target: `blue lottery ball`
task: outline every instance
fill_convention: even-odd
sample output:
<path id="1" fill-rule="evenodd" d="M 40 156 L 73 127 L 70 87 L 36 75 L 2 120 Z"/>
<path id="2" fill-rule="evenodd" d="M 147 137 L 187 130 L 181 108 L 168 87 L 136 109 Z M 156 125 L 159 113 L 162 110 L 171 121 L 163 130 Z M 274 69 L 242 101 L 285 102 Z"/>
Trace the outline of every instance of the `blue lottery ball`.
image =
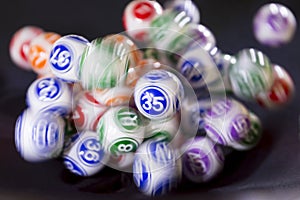
<path id="1" fill-rule="evenodd" d="M 65 146 L 63 153 L 63 158 L 65 166 L 69 171 L 80 176 L 91 176 L 97 173 L 104 167 L 108 160 L 108 156 L 105 153 L 104 149 L 100 143 L 98 133 L 90 131 L 85 131 L 76 134 L 71 138 Z"/>
<path id="2" fill-rule="evenodd" d="M 134 93 L 135 102 L 137 107 L 141 114 L 150 119 L 156 120 L 170 118 L 174 116 L 179 109 L 183 98 L 183 88 L 182 84 L 176 75 L 172 73 L 165 70 L 151 70 L 139 79 L 136 85 Z"/>
<path id="3" fill-rule="evenodd" d="M 180 159 L 177 159 L 176 153 L 174 151 L 167 143 L 166 141 L 158 140 L 146 140 L 138 149 L 136 153 L 133 165 L 133 174 L 134 182 L 137 187 L 143 193 L 150 196 L 156 196 L 165 194 L 175 188 L 180 180 L 181 176 L 181 161 L 179 162 Z"/>
<path id="4" fill-rule="evenodd" d="M 29 109 L 26 109 L 18 118 L 15 125 L 15 143 L 17 151 L 18 151 L 23 159 L 29 162 L 39 162 L 49 160 L 55 158 L 59 156 L 63 148 L 64 136 L 64 129 L 65 125 L 64 121 L 61 117 L 54 114 L 50 112 L 46 113 L 40 113 L 36 114 Z"/>

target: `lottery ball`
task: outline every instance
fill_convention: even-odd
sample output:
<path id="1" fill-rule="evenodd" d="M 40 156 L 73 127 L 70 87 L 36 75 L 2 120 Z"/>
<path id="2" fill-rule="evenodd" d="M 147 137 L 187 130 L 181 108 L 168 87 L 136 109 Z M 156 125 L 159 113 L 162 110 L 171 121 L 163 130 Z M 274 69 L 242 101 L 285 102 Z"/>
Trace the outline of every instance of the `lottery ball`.
<path id="1" fill-rule="evenodd" d="M 129 3 L 126 7 L 123 14 L 123 25 L 129 36 L 135 40 L 140 41 L 148 41 L 148 37 L 150 25 L 151 21 L 157 16 L 161 14 L 162 14 L 163 10 L 161 5 L 157 2 L 156 1 L 140 0 L 134 0 Z"/>
<path id="2" fill-rule="evenodd" d="M 72 136 L 66 145 L 63 151 L 63 161 L 66 168 L 71 172 L 77 175 L 82 176 L 90 176 L 94 175 L 100 171 L 105 165 L 108 160 L 108 156 L 106 155 L 104 150 L 99 141 L 99 137 L 96 132 L 88 131 L 84 131 L 76 134 Z"/>
<path id="3" fill-rule="evenodd" d="M 182 11 L 187 13 L 187 17 L 188 16 L 191 18 L 192 22 L 196 24 L 200 22 L 200 12 L 198 8 L 193 2 L 192 0 L 173 0 L 171 1 L 167 1 L 165 5 L 164 4 L 165 9 L 172 9 L 178 11 Z"/>
<path id="4" fill-rule="evenodd" d="M 51 32 L 43 32 L 33 39 L 31 41 L 29 45 L 28 58 L 28 60 L 31 65 L 33 70 L 39 75 L 47 75 L 52 74 L 50 68 L 49 57 L 52 46 L 55 42 L 57 40 L 61 37 L 59 34 Z"/>
<path id="5" fill-rule="evenodd" d="M 178 34 L 181 35 L 180 33 L 181 29 L 191 22 L 191 18 L 184 12 L 181 12 L 175 11 L 171 9 L 167 9 L 160 15 L 159 15 L 153 19 L 150 25 L 151 27 L 149 34 L 150 41 L 152 42 L 154 47 L 158 48 L 159 50 L 163 50 L 168 51 L 169 49 L 169 44 L 173 42 L 172 41 L 176 37 L 178 37 Z"/>
<path id="6" fill-rule="evenodd" d="M 295 87 L 292 79 L 288 73 L 284 68 L 276 64 L 271 66 L 273 67 L 274 80 L 273 84 L 270 89 L 265 92 L 260 92 L 256 98 L 256 100 L 259 105 L 269 109 L 277 109 L 286 105 L 291 102 L 295 93 Z"/>
<path id="7" fill-rule="evenodd" d="M 29 162 L 39 162 L 46 161 L 59 156 L 61 152 L 63 147 L 64 137 L 64 128 L 65 124 L 62 118 L 50 112 L 48 113 L 33 113 L 30 109 L 26 109 L 18 118 L 16 122 L 15 129 L 15 142 L 16 148 L 19 153 L 23 159 Z"/>
<path id="8" fill-rule="evenodd" d="M 85 91 L 81 93 L 74 110 L 72 116 L 72 118 L 78 131 L 88 130 L 92 131 L 96 131 L 97 125 L 99 121 L 102 116 L 106 111 L 109 108 L 97 101 L 92 93 L 88 91 Z"/>
<path id="9" fill-rule="evenodd" d="M 216 145 L 210 138 L 206 137 L 197 136 L 197 137 L 190 139 L 186 142 L 184 144 L 181 149 L 182 153 L 182 168 L 184 176 L 189 180 L 196 183 L 208 182 L 217 176 L 222 170 L 224 166 L 224 154 L 220 146 Z"/>
<path id="10" fill-rule="evenodd" d="M 145 132 L 145 140 L 156 138 L 166 139 L 164 140 L 169 141 L 170 141 L 174 138 L 177 133 L 179 129 L 179 117 L 178 115 L 174 115 L 173 117 L 162 120 L 147 120 L 149 121 L 146 127 Z"/>
<path id="11" fill-rule="evenodd" d="M 249 131 L 244 137 L 237 141 L 231 144 L 231 147 L 236 150 L 243 151 L 249 150 L 254 148 L 254 147 L 258 145 L 259 141 L 261 140 L 262 134 L 262 125 L 261 121 L 258 117 L 258 116 L 251 112 L 249 113 L 250 125 L 250 129 Z"/>
<path id="12" fill-rule="evenodd" d="M 70 88 L 67 83 L 64 82 L 57 78 L 47 77 L 45 78 L 41 78 L 34 81 L 28 88 L 26 96 L 26 100 L 27 104 L 33 112 L 52 112 L 64 116 L 70 113 L 72 108 L 72 96 Z"/>
<path id="13" fill-rule="evenodd" d="M 126 76 L 129 68 L 135 66 L 142 55 L 140 51 L 132 41 L 128 38 L 124 36 L 120 35 L 110 35 L 104 38 L 98 38 L 92 41 L 90 45 L 86 47 L 81 57 L 80 62 L 80 66 L 79 75 L 83 88 L 87 90 L 100 89 L 111 88 L 125 84 Z"/>
<path id="14" fill-rule="evenodd" d="M 156 120 L 160 120 L 174 116 L 179 109 L 184 95 L 183 87 L 178 77 L 174 74 L 165 70 L 151 70 L 139 79 L 136 85 L 134 92 L 134 98 L 137 108 L 141 114 L 150 119 Z"/>
<path id="15" fill-rule="evenodd" d="M 118 106 L 116 107 L 112 107 L 107 111 L 105 113 L 101 118 L 97 126 L 97 132 L 100 138 L 100 142 L 103 146 L 105 150 L 108 154 L 118 155 L 131 152 L 135 152 L 138 147 L 142 142 L 144 138 L 144 128 L 142 118 L 136 110 L 132 108 L 124 106 Z"/>
<path id="16" fill-rule="evenodd" d="M 272 47 L 278 47 L 291 41 L 295 34 L 297 26 L 297 22 L 295 17 L 291 10 L 285 6 L 281 4 L 275 3 L 269 3 L 271 4 L 266 4 L 261 7 L 257 12 L 254 17 L 253 22 L 253 30 L 255 38 L 262 44 Z"/>
<path id="17" fill-rule="evenodd" d="M 24 26 L 15 32 L 11 39 L 9 46 L 9 51 L 11 60 L 15 63 L 14 64 L 23 69 L 28 70 L 32 70 L 32 68 L 27 58 L 29 50 L 29 45 L 32 39 L 33 39 L 43 32 L 44 31 L 40 28 L 35 26 Z"/>
<path id="18" fill-rule="evenodd" d="M 205 124 L 204 128 L 207 134 L 213 141 L 217 143 L 225 146 L 229 146 L 237 141 L 239 141 L 247 135 L 250 129 L 250 125 L 249 112 L 245 106 L 239 102 L 233 99 L 225 98 L 227 99 L 220 100 L 211 107 L 205 114 L 204 121 L 205 119 Z"/>
<path id="19" fill-rule="evenodd" d="M 118 87 L 109 88 L 103 89 L 96 89 L 92 91 L 91 92 L 97 101 L 106 106 L 112 106 L 129 105 L 130 100 L 133 95 L 133 88 L 128 87 L 124 86 L 120 86 Z"/>
<path id="20" fill-rule="evenodd" d="M 177 71 L 179 71 L 186 79 L 190 84 L 192 88 L 197 89 L 205 87 L 210 85 L 221 79 L 221 76 L 215 62 L 213 60 L 209 53 L 206 51 L 200 46 L 196 45 L 197 46 L 192 46 L 183 54 L 176 67 Z"/>
<path id="21" fill-rule="evenodd" d="M 150 196 L 156 196 L 163 195 L 169 192 L 173 189 L 176 188 L 181 178 L 181 160 L 177 158 L 175 151 L 168 145 L 166 141 L 152 140 L 148 140 L 141 145 L 136 152 L 134 161 L 133 166 L 133 176 L 134 182 L 138 189 L 143 193 Z"/>
<path id="22" fill-rule="evenodd" d="M 229 78 L 232 88 L 233 93 L 238 97 L 246 101 L 253 101 L 260 92 L 264 92 L 270 89 L 273 83 L 273 69 L 271 64 L 269 58 L 260 51 L 255 49 L 249 48 L 251 49 L 244 49 L 240 51 L 235 55 L 235 59 L 229 67 Z"/>
<path id="23" fill-rule="evenodd" d="M 79 67 L 79 63 L 78 63 L 81 55 L 85 47 L 89 45 L 89 41 L 83 37 L 78 35 L 65 35 L 56 41 L 53 45 L 50 54 L 49 63 L 50 61 L 50 68 L 53 74 L 57 77 L 67 82 L 78 82 L 79 80 L 79 73 L 78 75 Z"/>

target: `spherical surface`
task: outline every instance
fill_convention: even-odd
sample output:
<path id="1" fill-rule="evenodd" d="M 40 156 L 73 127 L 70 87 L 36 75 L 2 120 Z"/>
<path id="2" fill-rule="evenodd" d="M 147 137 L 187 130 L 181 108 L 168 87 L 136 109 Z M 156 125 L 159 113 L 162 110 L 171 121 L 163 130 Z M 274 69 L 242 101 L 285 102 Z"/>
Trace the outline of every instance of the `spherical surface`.
<path id="1" fill-rule="evenodd" d="M 50 54 L 50 68 L 55 76 L 60 78 L 68 82 L 78 82 L 79 80 L 79 73 L 78 75 L 79 67 L 79 63 L 78 63 L 81 55 L 84 49 L 88 44 L 89 46 L 89 41 L 83 37 L 78 35 L 65 35 L 56 41 L 53 45 Z"/>
<path id="2" fill-rule="evenodd" d="M 264 92 L 270 89 L 273 83 L 274 78 L 273 77 L 273 71 L 272 66 L 268 57 L 260 51 L 255 49 L 249 48 L 251 49 L 244 49 L 240 51 L 236 54 L 235 59 L 229 67 L 229 78 L 234 94 L 240 98 L 247 101 L 253 101 L 260 92 Z"/>
<path id="3" fill-rule="evenodd" d="M 181 159 L 177 160 L 177 156 L 175 152 L 166 142 L 157 140 L 148 140 L 141 145 L 138 149 L 136 153 L 133 165 L 133 174 L 134 182 L 140 191 L 147 195 L 152 196 L 163 195 L 175 188 L 180 180 L 181 176 Z"/>
<path id="4" fill-rule="evenodd" d="M 217 176 L 222 170 L 224 165 L 224 155 L 222 149 L 210 139 L 207 137 L 199 137 L 199 136 L 189 140 L 183 145 L 182 150 L 183 155 L 182 162 L 183 172 L 185 176 L 190 181 L 198 183 L 207 182 L 211 180 Z"/>
<path id="5" fill-rule="evenodd" d="M 277 109 L 282 107 L 290 103 L 294 96 L 295 92 L 295 87 L 294 83 L 292 79 L 286 70 L 282 67 L 278 65 L 272 65 L 273 68 L 274 80 L 273 84 L 270 89 L 264 92 L 259 93 L 256 98 L 256 100 L 258 104 L 266 108 L 271 109 Z"/>
<path id="6" fill-rule="evenodd" d="M 161 14 L 162 14 L 163 10 L 161 6 L 158 2 L 154 1 L 142 0 L 134 0 L 129 3 L 126 7 L 123 14 L 123 25 L 129 36 L 130 36 L 134 39 L 140 41 L 148 41 L 149 39 L 148 37 L 150 25 L 151 21 L 157 16 Z"/>
<path id="7" fill-rule="evenodd" d="M 47 78 L 41 78 L 34 81 L 29 87 L 27 91 L 26 98 L 27 103 L 31 110 L 35 112 L 51 112 L 56 113 L 60 115 L 66 115 L 70 113 L 72 108 L 72 96 L 70 88 L 67 83 L 64 82 L 57 78 L 45 77 Z"/>
<path id="8" fill-rule="evenodd" d="M 180 81 L 176 75 L 172 73 L 165 70 L 151 70 L 139 79 L 135 88 L 134 93 L 135 102 L 137 107 L 141 114 L 150 119 L 157 120 L 167 118 L 174 116 L 180 107 L 183 96 L 183 87 Z"/>
<path id="9" fill-rule="evenodd" d="M 277 47 L 287 43 L 291 41 L 296 31 L 297 25 L 296 19 L 294 15 L 290 9 L 285 6 L 281 4 L 275 3 L 271 3 L 265 5 L 261 7 L 255 15 L 253 22 L 253 29 L 255 37 L 260 43 L 273 47 Z"/>
<path id="10" fill-rule="evenodd" d="M 108 156 L 106 155 L 104 150 L 99 141 L 99 137 L 96 132 L 88 131 L 84 131 L 78 133 L 72 137 L 71 137 L 69 142 L 66 146 L 63 153 L 63 157 L 64 163 L 67 169 L 71 172 L 80 176 L 91 176 L 99 172 L 105 165 L 108 160 Z"/>
<path id="11" fill-rule="evenodd" d="M 55 158 L 59 156 L 62 150 L 64 141 L 64 128 L 65 124 L 62 118 L 52 113 L 41 113 L 37 114 L 33 112 L 29 109 L 26 109 L 18 118 L 16 122 L 15 129 L 15 143 L 17 151 L 18 151 L 23 159 L 29 162 L 40 162 L 48 160 Z"/>
<path id="12" fill-rule="evenodd" d="M 35 26 L 24 26 L 15 32 L 11 39 L 9 47 L 9 50 L 10 56 L 13 62 L 19 67 L 26 70 L 32 70 L 32 67 L 28 60 L 29 45 L 31 41 L 32 40 L 44 31 L 40 28 Z"/>

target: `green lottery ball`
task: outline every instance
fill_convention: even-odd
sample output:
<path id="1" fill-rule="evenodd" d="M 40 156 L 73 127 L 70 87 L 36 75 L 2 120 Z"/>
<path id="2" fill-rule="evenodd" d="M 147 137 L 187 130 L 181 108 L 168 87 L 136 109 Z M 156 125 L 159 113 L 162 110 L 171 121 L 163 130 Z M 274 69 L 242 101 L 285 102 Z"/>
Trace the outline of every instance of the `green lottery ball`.
<path id="1" fill-rule="evenodd" d="M 233 92 L 236 96 L 244 100 L 254 100 L 257 95 L 261 92 L 266 91 L 270 89 L 273 83 L 273 70 L 269 58 L 260 51 L 255 49 L 251 48 L 249 49 L 244 49 L 238 52 L 235 57 L 235 61 L 229 66 L 229 77 Z"/>
<path id="2" fill-rule="evenodd" d="M 100 138 L 100 142 L 103 146 L 106 152 L 114 155 L 118 155 L 131 152 L 135 152 L 138 147 L 142 142 L 144 138 L 144 128 L 142 119 L 138 112 L 135 109 L 124 106 L 119 106 L 115 107 L 111 107 L 102 117 L 99 122 L 97 126 L 97 131 Z"/>

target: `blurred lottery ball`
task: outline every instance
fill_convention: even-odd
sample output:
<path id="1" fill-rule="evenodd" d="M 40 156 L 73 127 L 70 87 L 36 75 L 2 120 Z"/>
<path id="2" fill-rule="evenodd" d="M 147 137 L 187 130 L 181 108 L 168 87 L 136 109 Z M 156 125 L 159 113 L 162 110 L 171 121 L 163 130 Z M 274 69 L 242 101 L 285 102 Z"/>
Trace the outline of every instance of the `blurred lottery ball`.
<path id="1" fill-rule="evenodd" d="M 76 127 L 78 131 L 88 130 L 92 131 L 96 131 L 97 125 L 100 119 L 106 111 L 108 107 L 97 101 L 94 96 L 92 92 L 87 91 L 83 91 L 80 95 L 72 115 L 72 118 Z"/>
<path id="2" fill-rule="evenodd" d="M 100 89 L 111 88 L 124 85 L 125 83 L 127 73 L 130 67 L 135 67 L 137 63 L 142 57 L 142 53 L 133 42 L 128 37 L 118 34 L 116 35 L 109 35 L 103 38 L 97 38 L 92 41 L 90 45 L 86 47 L 81 57 L 80 62 L 80 66 L 79 75 L 83 88 L 87 90 Z"/>
<path id="3" fill-rule="evenodd" d="M 116 107 L 112 107 L 108 110 L 105 113 L 101 118 L 97 126 L 97 132 L 100 138 L 100 142 L 103 146 L 106 152 L 110 154 L 117 155 L 136 151 L 138 147 L 142 142 L 144 138 L 144 129 L 143 120 L 139 113 L 135 109 L 125 106 L 118 106 Z"/>
<path id="4" fill-rule="evenodd" d="M 136 152 L 134 161 L 133 166 L 133 174 L 134 182 L 138 189 L 143 193 L 150 196 L 157 196 L 165 194 L 176 188 L 181 178 L 181 161 L 179 158 L 177 161 L 177 156 L 174 150 L 168 145 L 166 141 L 152 140 L 148 140 L 141 145 Z"/>
<path id="5" fill-rule="evenodd" d="M 197 89 L 202 88 L 206 86 L 209 87 L 209 86 L 222 78 L 216 64 L 208 52 L 204 50 L 201 46 L 197 45 L 192 45 L 182 56 L 177 65 L 177 70 L 185 77 L 192 87 L 192 88 Z"/>
<path id="6" fill-rule="evenodd" d="M 63 161 L 66 168 L 71 172 L 77 175 L 82 176 L 90 176 L 94 175 L 100 171 L 105 165 L 108 160 L 108 156 L 106 155 L 104 150 L 99 141 L 99 137 L 96 132 L 88 131 L 84 131 L 76 134 L 71 137 L 63 152 Z"/>
<path id="7" fill-rule="evenodd" d="M 219 144 L 227 146 L 231 146 L 231 144 L 241 140 L 247 135 L 250 129 L 250 125 L 251 125 L 249 117 L 249 112 L 245 106 L 241 103 L 236 100 L 227 98 L 226 99 L 220 100 L 213 105 L 210 109 L 206 111 L 204 119 L 205 119 L 205 125 L 204 127 L 207 134 L 213 141 Z"/>
<path id="8" fill-rule="evenodd" d="M 31 40 L 32 40 L 44 31 L 40 28 L 35 26 L 24 26 L 16 31 L 13 35 L 10 42 L 9 47 L 9 51 L 11 60 L 15 63 L 14 64 L 23 69 L 28 70 L 32 70 L 31 64 L 28 61 L 29 43 L 30 45 Z"/>
<path id="9" fill-rule="evenodd" d="M 229 78 L 232 88 L 234 94 L 238 97 L 246 101 L 253 101 L 260 92 L 264 92 L 270 89 L 273 84 L 274 79 L 273 76 L 273 69 L 269 59 L 265 54 L 258 50 L 252 48 L 246 49 L 241 50 L 234 56 L 235 58 L 229 67 Z"/>
<path id="10" fill-rule="evenodd" d="M 179 109 L 184 95 L 183 87 L 181 82 L 178 77 L 174 74 L 165 70 L 151 70 L 140 78 L 136 85 L 134 92 L 134 97 L 135 103 L 140 113 L 146 117 L 153 120 L 159 120 L 167 118 L 174 116 Z"/>
<path id="11" fill-rule="evenodd" d="M 249 113 L 250 125 L 250 129 L 248 133 L 242 138 L 234 143 L 231 144 L 231 147 L 236 150 L 243 151 L 249 150 L 252 149 L 257 146 L 261 139 L 262 135 L 262 125 L 261 121 L 256 114 L 255 114 L 251 112 Z"/>
<path id="12" fill-rule="evenodd" d="M 56 41 L 53 45 L 50 54 L 50 59 L 49 57 L 50 64 L 50 68 L 55 76 L 67 82 L 78 82 L 79 80 L 79 73 L 78 75 L 79 69 L 79 60 L 83 51 L 85 47 L 89 45 L 89 41 L 85 38 L 81 36 L 77 35 L 65 35 Z"/>
<path id="13" fill-rule="evenodd" d="M 157 2 L 156 1 L 140 0 L 134 0 L 129 3 L 126 7 L 123 14 L 123 25 L 128 35 L 135 40 L 140 41 L 148 41 L 149 39 L 148 37 L 150 25 L 152 19 L 161 14 L 162 14 L 163 10 L 161 5 Z"/>
<path id="14" fill-rule="evenodd" d="M 175 44 L 174 38 L 178 37 L 178 34 L 182 36 L 181 32 L 182 28 L 186 26 L 187 24 L 191 23 L 191 19 L 185 12 L 181 12 L 170 9 L 166 9 L 161 15 L 159 15 L 153 19 L 150 25 L 151 27 L 149 34 L 149 36 L 150 40 L 153 45 L 153 47 L 157 48 L 159 50 L 169 51 L 170 47 L 169 49 L 170 44 L 176 45 Z"/>
<path id="15" fill-rule="evenodd" d="M 256 99 L 259 105 L 269 109 L 277 109 L 282 107 L 290 103 L 294 96 L 295 92 L 295 86 L 293 80 L 285 69 L 279 65 L 273 64 L 272 66 L 273 68 L 274 80 L 273 84 L 270 89 L 264 92 L 259 93 Z"/>
<path id="16" fill-rule="evenodd" d="M 68 84 L 57 78 L 47 77 L 38 79 L 31 83 L 27 91 L 26 98 L 27 104 L 33 112 L 51 112 L 59 114 L 64 116 L 70 113 L 72 108 L 72 97 L 71 90 Z"/>
<path id="17" fill-rule="evenodd" d="M 164 6 L 165 9 L 170 9 L 181 12 L 183 11 L 183 12 L 187 13 L 187 17 L 188 16 L 191 18 L 192 22 L 196 24 L 200 22 L 200 12 L 198 8 L 194 3 L 192 0 L 170 0 L 166 2 Z"/>
<path id="18" fill-rule="evenodd" d="M 283 5 L 278 3 L 269 3 L 271 4 L 266 4 L 261 7 L 257 12 L 254 17 L 253 22 L 253 30 L 255 38 L 262 44 L 273 47 L 278 47 L 291 41 L 295 35 L 297 24 L 296 18 L 290 9 Z"/>
<path id="19" fill-rule="evenodd" d="M 59 34 L 52 32 L 43 32 L 33 39 L 31 41 L 29 46 L 28 59 L 28 60 L 31 65 L 33 70 L 39 75 L 48 75 L 52 74 L 50 67 L 49 58 L 50 52 L 52 48 L 52 46 L 55 42 L 57 40 L 61 37 Z"/>
<path id="20" fill-rule="evenodd" d="M 207 182 L 211 180 L 217 176 L 222 170 L 224 166 L 224 154 L 220 146 L 219 146 L 208 137 L 203 137 L 197 136 L 197 137 L 190 139 L 186 142 L 184 144 L 181 149 L 183 154 L 182 159 L 182 168 L 184 176 L 190 181 L 198 183 Z"/>
<path id="21" fill-rule="evenodd" d="M 15 125 L 15 142 L 16 148 L 19 153 L 23 159 L 29 162 L 39 162 L 46 161 L 59 156 L 63 148 L 64 138 L 64 128 L 65 124 L 63 119 L 59 116 L 55 115 L 51 112 L 45 113 L 33 113 L 30 109 L 26 109 L 18 118 Z"/>

